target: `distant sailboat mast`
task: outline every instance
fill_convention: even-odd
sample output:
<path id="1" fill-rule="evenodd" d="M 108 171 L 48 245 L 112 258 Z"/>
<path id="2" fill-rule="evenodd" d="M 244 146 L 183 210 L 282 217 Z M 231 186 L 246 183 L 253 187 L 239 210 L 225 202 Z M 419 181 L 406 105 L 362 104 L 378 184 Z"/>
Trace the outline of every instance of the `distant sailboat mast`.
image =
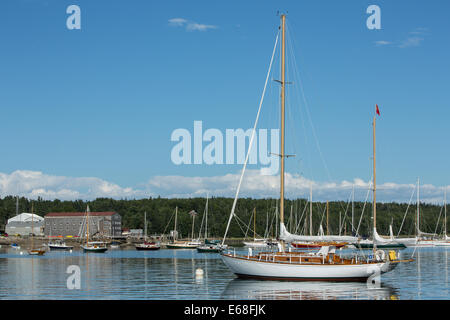
<path id="1" fill-rule="evenodd" d="M 418 238 L 420 235 L 420 194 L 420 181 L 418 177 L 417 182 L 417 210 L 416 225 L 417 231 L 416 229 L 417 235 Z"/>

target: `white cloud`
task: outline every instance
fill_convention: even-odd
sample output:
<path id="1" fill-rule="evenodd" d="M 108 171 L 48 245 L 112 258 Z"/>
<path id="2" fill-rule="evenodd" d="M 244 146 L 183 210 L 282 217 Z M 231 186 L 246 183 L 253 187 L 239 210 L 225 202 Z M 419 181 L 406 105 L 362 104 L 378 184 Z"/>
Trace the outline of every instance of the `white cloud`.
<path id="1" fill-rule="evenodd" d="M 149 189 L 154 193 L 166 197 L 203 197 L 207 192 L 211 196 L 217 196 L 234 197 L 239 179 L 240 173 L 222 175 L 220 176 L 207 177 L 161 176 L 152 177 L 148 182 Z M 287 198 L 308 198 L 311 184 L 313 191 L 313 200 L 322 201 L 330 200 L 331 201 L 338 200 L 347 201 L 350 197 L 354 185 L 355 191 L 355 201 L 365 201 L 370 187 L 370 182 L 356 177 L 353 181 L 329 182 L 323 182 L 313 181 L 299 175 L 286 173 L 285 180 L 285 194 Z M 240 191 L 240 197 L 251 197 L 262 198 L 266 197 L 279 198 L 279 176 L 273 176 L 261 175 L 259 170 L 247 170 Z M 416 186 L 414 183 L 408 184 L 402 184 L 388 182 L 377 185 L 377 199 L 381 202 L 409 202 Z M 421 188 L 421 201 L 425 202 L 442 203 L 443 195 L 443 188 L 424 184 Z M 367 200 L 371 201 L 372 193 L 370 192 Z"/>
<path id="2" fill-rule="evenodd" d="M 168 20 L 170 26 L 177 27 L 183 27 L 188 31 L 206 31 L 210 29 L 215 29 L 218 27 L 214 25 L 212 25 L 200 24 L 196 22 L 192 21 L 189 21 L 183 18 L 173 18 Z"/>
<path id="3" fill-rule="evenodd" d="M 123 188 L 113 183 L 94 177 L 74 177 L 56 176 L 48 175 L 38 171 L 18 170 L 10 174 L 0 173 L 0 196 L 13 195 L 19 195 L 35 199 L 38 197 L 45 199 L 53 199 L 57 198 L 62 200 L 85 199 L 93 199 L 99 197 L 123 198 L 128 197 L 141 197 L 145 195 L 145 192 L 141 190 L 135 190 L 131 188 Z"/>
<path id="4" fill-rule="evenodd" d="M 391 44 L 391 42 L 382 40 L 378 41 L 375 41 L 375 44 L 378 46 L 382 46 Z"/>
<path id="5" fill-rule="evenodd" d="M 416 47 L 420 46 L 425 39 L 425 36 L 429 35 L 429 28 L 420 27 L 416 28 L 412 31 L 408 32 L 408 36 L 404 40 L 396 42 L 393 42 L 384 40 L 374 41 L 375 45 L 377 46 L 381 46 L 394 45 L 399 48 L 403 48 Z"/>
<path id="6" fill-rule="evenodd" d="M 207 193 L 211 196 L 220 196 L 234 198 L 240 175 L 240 172 L 208 177 L 166 176 L 156 176 L 149 179 L 146 183 L 139 187 L 123 187 L 96 177 L 72 177 L 48 175 L 38 171 L 18 170 L 8 174 L 0 173 L 0 196 L 13 195 L 25 196 L 32 199 L 36 198 L 70 200 L 81 199 L 88 200 L 103 197 L 118 199 L 127 198 L 142 198 L 158 196 L 172 198 L 204 197 Z M 371 202 L 370 182 L 356 177 L 353 181 L 344 180 L 339 182 L 323 182 L 313 181 L 297 174 L 286 173 L 285 180 L 285 194 L 288 199 L 308 198 L 311 184 L 313 189 L 313 201 L 319 201 L 334 200 L 349 201 L 353 185 L 355 189 L 355 200 L 362 201 L 366 199 Z M 267 198 L 279 198 L 279 176 L 261 175 L 259 170 L 247 170 L 241 188 L 240 197 Z M 412 197 L 415 183 L 403 184 L 391 182 L 377 184 L 377 200 L 381 202 L 399 202 L 408 203 L 411 197 L 414 202 L 416 197 Z M 443 197 L 443 187 L 426 184 L 421 186 L 420 193 L 421 201 L 431 203 L 442 203 Z"/>
<path id="7" fill-rule="evenodd" d="M 417 37 L 410 37 L 405 40 L 402 41 L 399 45 L 400 48 L 415 47 L 419 46 L 424 39 L 425 38 Z"/>
<path id="8" fill-rule="evenodd" d="M 215 29 L 218 27 L 213 25 L 209 25 L 194 23 L 188 23 L 186 27 L 186 30 L 189 31 L 205 31 L 209 29 Z"/>
<path id="9" fill-rule="evenodd" d="M 169 19 L 169 25 L 174 26 L 183 26 L 186 22 L 187 24 L 187 20 L 186 20 L 182 18 L 172 18 L 174 19 Z"/>

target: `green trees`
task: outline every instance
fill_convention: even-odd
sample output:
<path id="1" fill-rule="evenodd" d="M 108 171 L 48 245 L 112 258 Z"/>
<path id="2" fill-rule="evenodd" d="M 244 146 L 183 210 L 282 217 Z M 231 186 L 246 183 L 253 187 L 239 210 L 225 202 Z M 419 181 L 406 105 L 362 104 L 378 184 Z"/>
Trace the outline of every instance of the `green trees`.
<path id="1" fill-rule="evenodd" d="M 147 212 L 148 235 L 167 233 L 174 228 L 174 217 L 175 207 L 178 207 L 177 229 L 183 237 L 188 237 L 192 230 L 192 217 L 187 213 L 194 209 L 198 214 L 195 221 L 195 235 L 199 234 L 202 218 L 205 210 L 206 198 L 194 198 L 170 199 L 157 197 L 145 199 L 120 199 L 100 198 L 90 201 L 76 200 L 72 201 L 50 200 L 44 200 L 40 198 L 33 200 L 35 213 L 42 216 L 50 212 L 84 212 L 88 203 L 92 211 L 116 211 L 122 216 L 122 228 L 144 228 L 144 212 Z M 256 207 L 256 232 L 258 236 L 275 235 L 275 228 L 279 226 L 276 215 L 278 199 L 263 199 L 243 198 L 238 200 L 236 213 L 241 222 L 240 226 L 234 218 L 229 229 L 228 237 L 243 237 L 248 230 L 248 237 L 253 237 L 253 222 L 252 215 Z M 410 206 L 406 215 L 407 204 L 393 203 L 377 203 L 377 229 L 379 233 L 385 235 L 389 235 L 389 226 L 392 222 L 394 235 L 398 234 L 400 226 L 403 226 L 400 235 L 414 235 L 415 231 L 416 210 L 415 205 Z M 231 198 L 213 197 L 209 199 L 208 218 L 208 236 L 213 237 L 223 237 L 233 201 Z M 290 232 L 309 233 L 309 205 L 305 199 L 286 199 L 285 204 L 285 223 Z M 351 205 L 341 201 L 329 202 L 328 226 L 330 234 L 339 234 L 339 222 L 341 226 L 341 234 L 351 234 Z M 443 229 L 443 215 L 441 206 L 429 204 L 421 204 L 421 231 L 432 233 L 436 231 L 440 233 Z M 370 203 L 366 204 L 363 215 L 361 216 L 364 203 L 355 201 L 354 218 L 354 230 L 359 226 L 359 233 L 368 236 L 372 227 L 372 207 Z M 16 215 L 16 198 L 11 195 L 0 199 L 0 230 L 3 231 L 8 219 Z M 313 226 L 313 233 L 317 234 L 320 224 L 327 233 L 326 202 L 314 202 L 312 218 Z M 19 212 L 31 212 L 31 200 L 21 197 L 19 201 Z"/>

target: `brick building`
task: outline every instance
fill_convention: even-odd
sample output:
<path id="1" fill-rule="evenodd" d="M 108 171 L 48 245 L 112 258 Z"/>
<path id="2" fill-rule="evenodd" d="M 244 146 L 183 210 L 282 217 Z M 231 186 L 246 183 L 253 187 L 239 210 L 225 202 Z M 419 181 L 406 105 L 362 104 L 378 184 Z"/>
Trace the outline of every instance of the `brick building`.
<path id="1" fill-rule="evenodd" d="M 45 236 L 62 236 L 85 237 L 86 233 L 86 212 L 52 212 L 44 216 L 44 232 Z M 115 212 L 89 212 L 89 236 L 109 237 L 121 237 L 121 216 Z"/>

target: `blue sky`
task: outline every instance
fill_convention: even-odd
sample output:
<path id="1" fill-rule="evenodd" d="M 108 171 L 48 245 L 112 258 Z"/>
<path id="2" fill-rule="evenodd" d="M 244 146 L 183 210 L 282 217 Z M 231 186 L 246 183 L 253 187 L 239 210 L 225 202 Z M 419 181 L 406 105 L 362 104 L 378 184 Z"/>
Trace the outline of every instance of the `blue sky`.
<path id="1" fill-rule="evenodd" d="M 59 197 L 129 196 L 189 196 L 209 191 L 218 195 L 234 195 L 235 182 L 223 185 L 226 175 L 238 175 L 242 165 L 174 165 L 170 157 L 175 142 L 170 141 L 171 134 L 177 127 L 193 131 L 193 121 L 200 120 L 205 128 L 230 129 L 251 128 L 255 118 L 279 22 L 277 11 L 288 11 L 288 26 L 294 55 L 307 103 L 300 99 L 292 102 L 292 112 L 298 114 L 287 121 L 287 153 L 296 153 L 296 158 L 288 161 L 287 171 L 323 186 L 358 179 L 368 182 L 371 178 L 372 131 L 371 124 L 375 102 L 380 106 L 381 116 L 377 120 L 377 180 L 379 184 L 414 185 L 417 178 L 435 188 L 430 200 L 440 198 L 440 187 L 449 184 L 448 164 L 450 67 L 449 3 L 445 0 L 418 1 L 124 1 L 4 0 L 0 5 L 0 104 L 2 119 L 0 127 L 0 195 L 18 193 L 30 196 Z M 278 84 L 270 81 L 259 125 L 265 128 L 278 128 Z M 66 8 L 72 3 L 81 7 L 81 30 L 68 30 Z M 369 30 L 366 25 L 368 6 L 373 4 L 381 7 L 381 30 Z M 384 200 L 409 200 L 409 192 L 388 194 Z M 324 187 L 322 197 L 345 197 L 347 193 L 328 193 Z M 296 80 L 288 95 L 295 96 L 300 81 Z M 260 196 L 264 194 L 249 188 L 247 195 Z M 95 193 L 94 183 L 108 186 Z M 270 80 L 279 78 L 276 66 Z M 304 188 L 294 189 L 300 197 Z"/>

